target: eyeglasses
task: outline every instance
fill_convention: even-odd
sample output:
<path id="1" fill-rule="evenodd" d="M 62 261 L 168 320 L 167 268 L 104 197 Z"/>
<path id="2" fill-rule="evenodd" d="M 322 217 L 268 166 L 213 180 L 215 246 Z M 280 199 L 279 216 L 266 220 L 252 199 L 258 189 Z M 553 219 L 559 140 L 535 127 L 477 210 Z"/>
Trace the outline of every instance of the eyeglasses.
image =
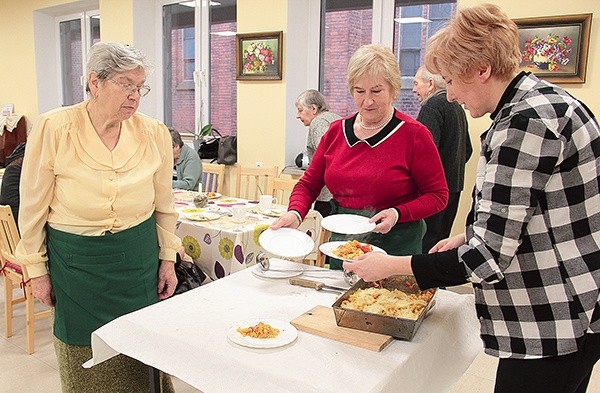
<path id="1" fill-rule="evenodd" d="M 137 91 L 140 95 L 142 97 L 148 95 L 152 88 L 146 85 L 139 86 L 129 83 L 122 83 L 110 78 L 107 79 L 120 86 L 121 86 L 122 89 L 128 93 L 128 95 L 132 94 Z"/>

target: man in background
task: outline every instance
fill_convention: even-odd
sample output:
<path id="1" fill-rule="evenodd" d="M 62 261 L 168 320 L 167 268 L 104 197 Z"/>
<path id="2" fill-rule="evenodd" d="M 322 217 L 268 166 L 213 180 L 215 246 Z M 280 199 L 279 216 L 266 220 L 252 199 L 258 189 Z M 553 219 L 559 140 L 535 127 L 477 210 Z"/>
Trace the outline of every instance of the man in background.
<path id="1" fill-rule="evenodd" d="M 464 185 L 464 175 L 465 165 L 472 153 L 472 147 L 468 131 L 468 125 L 464 109 L 457 101 L 449 102 L 446 97 L 446 85 L 441 76 L 432 74 L 422 65 L 415 74 L 413 90 L 421 104 L 421 109 L 416 119 L 426 126 L 432 134 L 435 143 L 438 149 L 444 170 L 449 192 L 448 204 L 444 210 L 426 219 L 427 230 L 423 240 L 423 252 L 427 253 L 438 241 L 449 237 L 455 217 L 457 213 L 460 195 Z"/>
<path id="2" fill-rule="evenodd" d="M 173 155 L 176 175 L 172 183 L 172 187 L 175 189 L 198 191 L 199 185 L 202 175 L 202 163 L 198 154 L 195 150 L 185 144 L 184 144 L 179 133 L 175 129 L 169 128 L 173 144 Z"/>

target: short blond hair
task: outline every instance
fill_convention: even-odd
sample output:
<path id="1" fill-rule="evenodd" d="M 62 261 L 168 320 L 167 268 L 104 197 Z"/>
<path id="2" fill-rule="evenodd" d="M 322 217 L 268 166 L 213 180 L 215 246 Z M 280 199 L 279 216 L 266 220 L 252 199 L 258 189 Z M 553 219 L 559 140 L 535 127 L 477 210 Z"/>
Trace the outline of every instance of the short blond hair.
<path id="1" fill-rule="evenodd" d="M 448 25 L 440 30 L 429 40 L 425 60 L 426 67 L 432 72 L 439 73 L 443 70 L 462 79 L 480 67 L 491 66 L 491 75 L 503 80 L 508 80 L 518 71 L 521 58 L 518 46 L 518 30 L 517 26 L 500 7 L 490 4 L 484 4 L 476 6 L 465 8 L 458 11 L 455 17 L 451 19 Z"/>
<path id="2" fill-rule="evenodd" d="M 347 72 L 347 79 L 350 93 L 353 93 L 353 88 L 358 79 L 366 75 L 375 78 L 381 77 L 389 83 L 396 97 L 399 95 L 401 87 L 401 76 L 397 60 L 392 50 L 380 44 L 361 45 L 352 56 L 349 62 Z"/>

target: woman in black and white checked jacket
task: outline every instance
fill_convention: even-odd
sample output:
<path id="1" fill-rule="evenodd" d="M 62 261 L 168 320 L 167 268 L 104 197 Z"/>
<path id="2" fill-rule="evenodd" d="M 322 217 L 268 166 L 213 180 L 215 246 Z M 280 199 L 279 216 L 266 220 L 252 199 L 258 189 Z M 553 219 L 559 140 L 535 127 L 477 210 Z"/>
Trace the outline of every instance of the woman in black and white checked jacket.
<path id="1" fill-rule="evenodd" d="M 516 26 L 500 8 L 490 4 L 461 9 L 452 21 L 429 41 L 426 62 L 428 69 L 441 74 L 447 82 L 447 97 L 464 105 L 475 119 L 491 113 L 492 125 L 481 136 L 481 149 L 472 206 L 465 233 L 439 242 L 428 254 L 404 257 L 385 256 L 378 253 L 367 254 L 354 263 L 345 263 L 344 267 L 370 282 L 394 274 L 414 274 L 421 288 L 461 284 L 470 281 L 474 286 L 477 310 L 485 352 L 500 358 L 496 378 L 495 392 L 585 392 L 594 365 L 600 356 L 600 327 L 600 129 L 594 116 L 586 106 L 559 87 L 540 80 L 529 72 L 519 72 L 520 56 Z"/>

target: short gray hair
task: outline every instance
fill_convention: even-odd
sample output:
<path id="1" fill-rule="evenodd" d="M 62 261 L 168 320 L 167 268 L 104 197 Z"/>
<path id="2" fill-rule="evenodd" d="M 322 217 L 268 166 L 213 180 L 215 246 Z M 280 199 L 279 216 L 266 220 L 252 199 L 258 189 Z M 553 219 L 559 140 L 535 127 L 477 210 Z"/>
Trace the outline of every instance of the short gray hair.
<path id="1" fill-rule="evenodd" d="M 434 74 L 429 71 L 426 67 L 427 66 L 422 66 L 418 68 L 417 74 L 420 70 L 421 74 L 421 78 L 423 82 L 433 81 L 434 85 L 435 91 L 439 90 L 447 88 L 446 87 L 446 82 L 445 82 L 440 74 Z"/>
<path id="2" fill-rule="evenodd" d="M 300 105 L 305 108 L 309 108 L 313 105 L 315 105 L 317 109 L 317 113 L 329 111 L 329 107 L 324 96 L 318 91 L 313 89 L 309 89 L 300 94 L 296 100 L 295 103 L 296 106 Z"/>
<path id="3" fill-rule="evenodd" d="M 141 68 L 147 76 L 153 70 L 153 66 L 149 62 L 144 54 L 139 50 L 133 47 L 117 42 L 98 42 L 90 48 L 88 60 L 86 68 L 86 79 L 90 72 L 95 72 L 101 80 L 107 79 L 116 73 L 133 70 Z M 86 81 L 86 91 L 89 91 L 88 81 Z"/>

